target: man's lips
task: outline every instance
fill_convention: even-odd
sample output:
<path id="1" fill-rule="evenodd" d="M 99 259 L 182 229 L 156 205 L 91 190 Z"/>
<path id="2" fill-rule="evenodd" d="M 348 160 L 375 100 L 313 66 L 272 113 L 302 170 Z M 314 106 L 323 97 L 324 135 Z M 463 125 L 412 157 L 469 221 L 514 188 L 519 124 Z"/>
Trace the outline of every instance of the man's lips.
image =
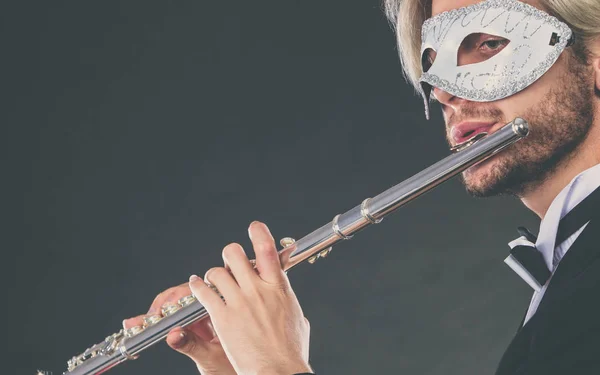
<path id="1" fill-rule="evenodd" d="M 483 132 L 487 132 L 489 133 L 496 123 L 494 122 L 480 122 L 471 121 L 467 122 L 462 122 L 456 125 L 452 126 L 451 131 L 451 135 L 454 145 L 457 145 L 463 143 L 468 140 Z"/>

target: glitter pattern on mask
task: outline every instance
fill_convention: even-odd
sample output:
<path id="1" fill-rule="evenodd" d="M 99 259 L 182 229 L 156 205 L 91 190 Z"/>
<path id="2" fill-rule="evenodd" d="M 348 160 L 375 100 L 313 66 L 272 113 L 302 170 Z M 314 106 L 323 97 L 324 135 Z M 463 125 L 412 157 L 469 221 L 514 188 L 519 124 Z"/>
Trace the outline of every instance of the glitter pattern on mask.
<path id="1" fill-rule="evenodd" d="M 494 101 L 510 96 L 526 88 L 548 71 L 566 47 L 573 33 L 568 26 L 554 17 L 534 7 L 516 0 L 489 0 L 474 5 L 445 12 L 425 21 L 422 28 L 423 51 L 427 48 L 432 48 L 438 53 L 449 35 L 449 42 L 458 53 L 458 34 L 467 32 L 466 27 L 485 33 L 487 27 L 491 29 L 490 34 L 497 35 L 494 30 L 503 32 L 505 38 L 518 43 L 510 45 L 511 50 L 506 52 L 500 61 L 499 53 L 488 60 L 465 67 L 448 67 L 448 56 L 444 62 L 446 66 L 436 67 L 434 62 L 428 72 L 422 74 L 420 81 L 464 99 L 480 102 Z M 547 45 L 540 46 L 539 39 L 546 35 L 535 35 L 544 27 L 546 31 L 549 26 L 560 36 L 560 41 L 553 46 Z M 421 91 L 426 103 L 430 94 Z M 530 61 L 532 66 L 524 69 Z M 535 36 L 539 42 L 533 41 Z"/>

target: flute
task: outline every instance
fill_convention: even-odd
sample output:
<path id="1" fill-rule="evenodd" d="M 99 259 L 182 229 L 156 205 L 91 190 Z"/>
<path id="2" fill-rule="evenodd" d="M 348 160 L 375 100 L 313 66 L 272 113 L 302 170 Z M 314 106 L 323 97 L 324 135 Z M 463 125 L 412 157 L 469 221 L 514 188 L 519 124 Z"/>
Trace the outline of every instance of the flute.
<path id="1" fill-rule="evenodd" d="M 320 258 L 326 257 L 337 242 L 350 239 L 354 234 L 367 226 L 381 222 L 383 218 L 408 202 L 411 201 L 472 166 L 485 160 L 526 136 L 529 132 L 528 122 L 518 117 L 493 134 L 481 133 L 451 149 L 454 153 L 413 176 L 372 198 L 365 199 L 361 204 L 342 214 L 336 215 L 332 221 L 296 241 L 290 238 L 281 239 L 282 248 L 279 252 L 282 269 L 286 272 L 304 261 L 313 263 Z M 136 359 L 143 350 L 164 339 L 174 327 L 184 327 L 207 316 L 207 310 L 191 295 L 179 300 L 177 305 L 171 306 L 160 315 L 149 317 L 145 320 L 144 325 L 121 330 L 69 360 L 66 375 L 94 375 L 102 373 L 115 366 L 128 360 Z M 48 374 L 40 370 L 37 374 Z"/>

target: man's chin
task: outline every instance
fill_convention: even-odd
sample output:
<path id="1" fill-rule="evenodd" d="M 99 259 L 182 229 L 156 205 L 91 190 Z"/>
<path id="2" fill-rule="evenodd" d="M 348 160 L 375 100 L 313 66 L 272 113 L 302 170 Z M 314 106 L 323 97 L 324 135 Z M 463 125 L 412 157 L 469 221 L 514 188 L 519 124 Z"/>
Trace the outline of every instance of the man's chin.
<path id="1" fill-rule="evenodd" d="M 478 197 L 489 197 L 505 193 L 497 190 L 502 181 L 503 177 L 502 168 L 502 159 L 497 155 L 468 169 L 462 173 L 462 181 L 468 193 L 473 196 Z"/>
<path id="2" fill-rule="evenodd" d="M 490 158 L 480 163 L 469 168 L 463 172 L 463 178 L 467 181 L 476 181 L 481 179 L 482 177 L 490 175 L 494 167 L 498 160 L 498 155 Z"/>

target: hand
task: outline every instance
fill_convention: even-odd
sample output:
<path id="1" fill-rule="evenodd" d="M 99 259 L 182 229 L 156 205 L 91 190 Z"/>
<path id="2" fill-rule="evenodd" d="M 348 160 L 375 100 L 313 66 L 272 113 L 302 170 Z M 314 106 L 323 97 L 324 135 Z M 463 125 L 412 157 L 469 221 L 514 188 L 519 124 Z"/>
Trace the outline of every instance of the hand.
<path id="1" fill-rule="evenodd" d="M 201 375 L 235 375 L 236 373 L 228 359 L 218 339 L 215 335 L 210 318 L 206 318 L 190 325 L 184 328 L 175 328 L 168 333 L 166 341 L 169 346 L 179 352 L 187 356 L 195 362 Z M 139 326 L 143 325 L 143 320 L 145 316 L 157 315 L 161 314 L 162 307 L 175 304 L 180 298 L 191 295 L 192 293 L 187 283 L 168 289 L 158 295 L 152 304 L 147 314 L 124 320 L 122 325 L 126 329 L 135 326 Z"/>
<path id="2" fill-rule="evenodd" d="M 273 238 L 265 224 L 254 222 L 250 225 L 249 234 L 256 256 L 256 271 L 252 266 L 240 244 L 230 244 L 223 249 L 223 257 L 227 268 L 213 268 L 206 273 L 205 281 L 215 286 L 224 298 L 225 302 L 197 276 L 193 275 L 190 279 L 190 288 L 198 300 L 204 305 L 212 319 L 216 333 L 235 371 L 241 375 L 291 375 L 296 373 L 313 372 L 308 364 L 309 348 L 309 324 L 303 314 L 297 299 L 281 266 Z"/>

